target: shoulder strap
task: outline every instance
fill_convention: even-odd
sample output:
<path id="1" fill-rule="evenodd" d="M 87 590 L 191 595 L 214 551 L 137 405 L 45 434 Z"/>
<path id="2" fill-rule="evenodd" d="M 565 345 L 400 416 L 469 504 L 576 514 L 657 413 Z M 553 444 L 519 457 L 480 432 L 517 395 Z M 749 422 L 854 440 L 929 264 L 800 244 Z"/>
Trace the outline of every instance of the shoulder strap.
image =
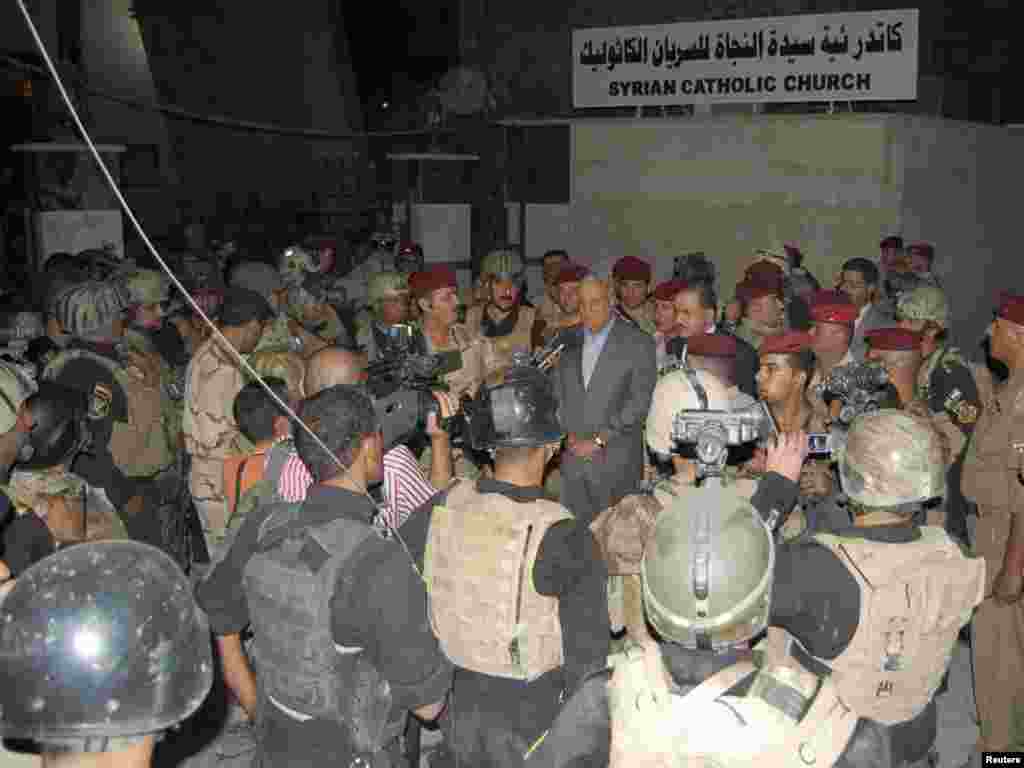
<path id="1" fill-rule="evenodd" d="M 302 507 L 302 503 L 275 502 L 270 505 L 271 508 L 266 518 L 261 525 L 257 537 L 257 551 L 264 552 L 270 549 L 300 532 L 307 526 L 298 525 L 298 516 Z"/>

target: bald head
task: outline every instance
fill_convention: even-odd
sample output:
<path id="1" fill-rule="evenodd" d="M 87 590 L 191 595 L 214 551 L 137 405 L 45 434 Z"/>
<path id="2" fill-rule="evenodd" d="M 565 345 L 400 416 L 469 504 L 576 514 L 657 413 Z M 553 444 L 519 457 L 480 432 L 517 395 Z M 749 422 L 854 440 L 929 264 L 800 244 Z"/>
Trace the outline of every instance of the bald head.
<path id="1" fill-rule="evenodd" d="M 367 359 L 365 353 L 336 347 L 327 347 L 312 355 L 307 363 L 306 371 L 305 388 L 307 397 L 311 397 L 328 388 L 340 385 L 354 385 L 359 383 L 366 369 Z"/>

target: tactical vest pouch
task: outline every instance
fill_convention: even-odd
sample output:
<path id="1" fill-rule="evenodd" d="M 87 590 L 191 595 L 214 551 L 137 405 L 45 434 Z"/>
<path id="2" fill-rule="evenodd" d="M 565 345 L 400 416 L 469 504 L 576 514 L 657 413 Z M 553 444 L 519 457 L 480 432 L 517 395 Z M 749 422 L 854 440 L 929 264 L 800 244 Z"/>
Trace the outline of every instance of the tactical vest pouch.
<path id="1" fill-rule="evenodd" d="M 479 494 L 469 481 L 461 481 L 451 488 L 444 505 L 434 507 L 424 560 L 424 577 L 428 586 L 430 622 L 446 656 L 459 667 L 494 676 L 530 681 L 563 663 L 563 650 L 557 598 L 538 595 L 531 579 L 541 539 L 552 524 L 571 517 L 563 508 L 552 502 L 518 503 L 499 494 Z"/>
<path id="2" fill-rule="evenodd" d="M 369 754 L 379 751 L 393 733 L 386 720 L 391 708 L 390 686 L 366 659 L 362 648 L 341 648 L 333 642 L 329 606 L 336 587 L 346 590 L 350 585 L 345 575 L 358 562 L 360 545 L 375 532 L 368 524 L 342 519 L 318 527 L 305 527 L 298 524 L 299 504 L 275 503 L 261 530 L 258 549 L 245 567 L 245 582 L 255 636 L 253 652 L 261 685 L 270 700 L 301 714 L 342 724 L 356 752 Z M 302 548 L 312 540 L 330 554 L 323 566 L 314 573 L 301 558 Z"/>
<path id="3" fill-rule="evenodd" d="M 921 713 L 931 700 L 947 670 L 960 628 L 970 620 L 971 614 L 984 597 L 985 563 L 981 558 L 966 558 L 940 527 L 923 526 L 919 541 L 885 544 L 858 539 L 821 535 L 815 537 L 845 563 L 861 589 L 861 608 L 857 631 L 842 655 L 827 663 L 832 670 L 840 701 L 858 715 L 889 725 L 909 720 Z"/>

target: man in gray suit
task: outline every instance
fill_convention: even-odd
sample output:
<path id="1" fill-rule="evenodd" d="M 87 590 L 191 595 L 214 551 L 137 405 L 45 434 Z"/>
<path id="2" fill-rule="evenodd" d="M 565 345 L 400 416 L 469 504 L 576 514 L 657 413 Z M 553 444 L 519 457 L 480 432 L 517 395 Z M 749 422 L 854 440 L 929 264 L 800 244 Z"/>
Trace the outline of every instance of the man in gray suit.
<path id="1" fill-rule="evenodd" d="M 882 299 L 880 289 L 880 274 L 877 265 L 867 258 L 851 258 L 843 264 L 838 288 L 849 296 L 859 313 L 854 325 L 854 332 L 850 345 L 850 353 L 853 359 L 859 362 L 864 361 L 867 348 L 865 332 L 894 325 L 894 319 L 890 305 Z"/>
<path id="2" fill-rule="evenodd" d="M 614 315 L 611 308 L 607 280 L 589 274 L 581 282 L 579 291 L 582 328 L 562 354 L 553 373 L 553 380 L 560 405 L 560 419 L 567 436 L 561 462 L 562 481 L 560 502 L 578 518 L 588 524 L 603 510 L 617 503 L 627 494 L 636 490 L 642 479 L 644 459 L 644 427 L 657 377 L 654 339 L 642 330 Z"/>

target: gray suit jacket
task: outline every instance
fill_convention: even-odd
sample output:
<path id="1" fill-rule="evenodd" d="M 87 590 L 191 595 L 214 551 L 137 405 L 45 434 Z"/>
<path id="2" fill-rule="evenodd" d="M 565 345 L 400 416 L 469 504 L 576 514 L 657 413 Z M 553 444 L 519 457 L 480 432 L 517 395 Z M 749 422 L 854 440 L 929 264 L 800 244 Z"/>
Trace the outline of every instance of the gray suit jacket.
<path id="1" fill-rule="evenodd" d="M 589 523 L 597 514 L 637 488 L 642 478 L 644 458 L 644 428 L 657 378 L 655 344 L 651 336 L 629 323 L 620 319 L 615 321 L 593 371 L 588 387 L 584 386 L 582 371 L 582 331 L 577 335 L 574 343 L 563 352 L 553 373 L 553 382 L 560 405 L 560 420 L 564 431 L 586 435 L 608 432 L 608 445 L 596 460 L 588 463 L 564 451 L 561 464 L 562 478 L 562 502 L 576 517 Z"/>
<path id="2" fill-rule="evenodd" d="M 865 358 L 867 346 L 864 336 L 867 331 L 894 326 L 895 322 L 889 302 L 880 300 L 870 306 L 863 320 L 857 329 L 851 341 L 850 350 L 851 355 L 855 361 L 862 362 Z"/>

